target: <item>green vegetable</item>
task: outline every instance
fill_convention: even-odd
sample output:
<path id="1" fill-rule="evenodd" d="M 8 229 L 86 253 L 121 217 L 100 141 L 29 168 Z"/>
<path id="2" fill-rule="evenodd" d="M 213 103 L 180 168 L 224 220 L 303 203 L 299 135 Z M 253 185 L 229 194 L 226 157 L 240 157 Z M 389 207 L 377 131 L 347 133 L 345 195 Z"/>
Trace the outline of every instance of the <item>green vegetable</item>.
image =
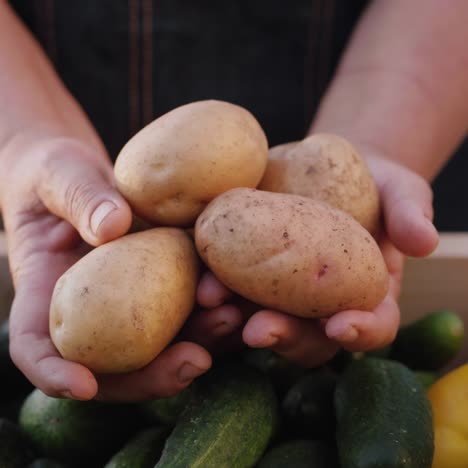
<path id="1" fill-rule="evenodd" d="M 437 374 L 433 372 L 421 371 L 415 371 L 414 373 L 417 379 L 425 389 L 427 389 L 432 386 L 432 385 L 437 379 Z"/>
<path id="2" fill-rule="evenodd" d="M 175 425 L 181 413 L 189 403 L 190 399 L 191 399 L 196 387 L 197 381 L 194 381 L 191 385 L 172 397 L 157 399 L 145 402 L 141 404 L 141 409 L 147 418 L 152 423 L 160 423 L 171 426 Z"/>
<path id="3" fill-rule="evenodd" d="M 256 468 L 338 468 L 336 457 L 336 449 L 327 443 L 322 441 L 300 440 L 295 440 L 286 442 L 269 450 L 258 464 Z"/>
<path id="4" fill-rule="evenodd" d="M 322 368 L 312 371 L 297 381 L 288 391 L 282 403 L 283 427 L 283 433 L 288 437 L 321 438 L 334 433 L 335 427 L 335 422 L 333 402 L 333 396 L 337 378 L 335 374 L 329 368 L 322 367 Z"/>
<path id="5" fill-rule="evenodd" d="M 213 369 L 198 380 L 197 394 L 192 403 L 182 414 L 174 430 L 167 440 L 161 459 L 155 467 L 162 468 L 245 468 L 252 467 L 260 459 L 275 431 L 277 419 L 277 404 L 275 394 L 267 376 L 255 369 L 245 365 L 223 363 L 222 367 Z"/>
<path id="6" fill-rule="evenodd" d="M 391 349 L 390 358 L 401 362 L 413 369 L 418 370 L 437 371 L 450 362 L 461 350 L 464 340 L 464 325 L 462 320 L 455 312 L 448 310 L 442 310 L 430 314 L 400 329 Z"/>
<path id="7" fill-rule="evenodd" d="M 426 396 L 425 390 L 410 370 L 399 362 L 375 358 L 365 358 L 352 363 L 339 379 L 335 393 L 335 408 L 337 420 L 337 443 L 341 468 L 431 468 L 434 449 L 434 439 L 431 406 Z"/>
<path id="8" fill-rule="evenodd" d="M 122 449 L 117 452 L 105 466 L 104 468 L 153 468 L 160 458 L 164 445 L 166 439 L 169 433 L 168 429 L 164 427 L 154 427 L 140 432 L 124 445 Z"/>
<path id="9" fill-rule="evenodd" d="M 297 365 L 283 357 L 272 351 L 264 348 L 254 349 L 250 348 L 243 353 L 243 358 L 245 362 L 255 367 L 265 373 L 269 376 L 278 394 L 283 395 L 300 377 L 306 373 L 306 369 Z"/>
<path id="10" fill-rule="evenodd" d="M 19 421 L 20 425 L 32 440 L 39 451 L 45 456 L 72 466 L 83 467 L 92 462 L 104 462 L 134 433 L 140 422 L 137 418 L 138 412 L 130 405 L 111 404 L 94 401 L 85 402 L 67 399 L 50 398 L 36 388 L 26 399 L 20 412 Z"/>

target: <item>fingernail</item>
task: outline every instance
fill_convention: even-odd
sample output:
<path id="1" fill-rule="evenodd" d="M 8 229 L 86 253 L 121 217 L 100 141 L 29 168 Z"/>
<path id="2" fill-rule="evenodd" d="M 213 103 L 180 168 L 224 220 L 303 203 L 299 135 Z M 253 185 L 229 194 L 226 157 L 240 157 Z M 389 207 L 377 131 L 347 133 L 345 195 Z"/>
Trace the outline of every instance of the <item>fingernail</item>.
<path id="1" fill-rule="evenodd" d="M 90 225 L 92 231 L 96 236 L 100 226 L 107 216 L 118 207 L 115 204 L 109 201 L 104 201 L 96 208 L 91 216 Z"/>
<path id="2" fill-rule="evenodd" d="M 233 332 L 235 328 L 233 325 L 227 322 L 222 322 L 213 329 L 213 335 L 217 336 L 218 337 L 227 335 Z"/>
<path id="3" fill-rule="evenodd" d="M 355 341 L 358 337 L 358 332 L 353 326 L 349 326 L 343 331 L 338 335 L 334 337 L 336 339 L 342 342 L 351 343 Z"/>
<path id="4" fill-rule="evenodd" d="M 70 391 L 63 391 L 59 393 L 62 398 L 71 399 L 75 399 L 73 395 Z"/>
<path id="5" fill-rule="evenodd" d="M 278 336 L 272 335 L 267 335 L 267 336 L 261 339 L 257 340 L 255 340 L 249 343 L 249 346 L 255 348 L 267 348 L 272 347 L 278 344 L 280 340 Z"/>
<path id="6" fill-rule="evenodd" d="M 180 369 L 179 368 L 178 377 L 180 382 L 185 383 L 191 381 L 195 378 L 206 372 L 206 370 L 198 367 L 190 363 L 184 363 Z"/>

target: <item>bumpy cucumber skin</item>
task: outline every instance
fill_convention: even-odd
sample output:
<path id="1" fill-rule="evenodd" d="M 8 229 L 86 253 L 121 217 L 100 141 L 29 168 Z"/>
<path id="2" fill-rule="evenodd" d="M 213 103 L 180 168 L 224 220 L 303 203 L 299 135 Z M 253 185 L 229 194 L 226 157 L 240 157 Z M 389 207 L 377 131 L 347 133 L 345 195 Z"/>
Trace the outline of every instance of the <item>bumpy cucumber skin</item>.
<path id="1" fill-rule="evenodd" d="M 122 449 L 114 455 L 104 468 L 152 468 L 159 459 L 163 449 L 165 441 L 169 433 L 169 429 L 165 427 L 154 427 L 146 430 L 139 433 L 124 445 Z"/>
<path id="2" fill-rule="evenodd" d="M 250 468 L 260 459 L 275 431 L 277 422 L 277 401 L 271 384 L 267 377 L 259 371 L 250 367 L 230 364 L 210 371 L 203 377 L 199 379 L 199 386 L 196 397 L 191 405 L 185 410 L 167 441 L 157 468 Z"/>
<path id="3" fill-rule="evenodd" d="M 410 370 L 400 363 L 388 360 L 373 358 L 365 358 L 358 361 L 353 362 L 339 380 L 335 392 L 335 408 L 337 420 L 337 443 L 341 468 L 431 468 L 434 450 L 434 439 L 431 406 L 424 389 Z"/>
<path id="4" fill-rule="evenodd" d="M 430 314 L 416 321 L 401 328 L 398 333 L 396 338 L 391 347 L 390 358 L 401 362 L 414 370 L 436 371 L 448 364 L 460 351 L 464 342 L 464 324 L 462 320 L 455 312 L 448 310 L 442 310 Z"/>
<path id="5" fill-rule="evenodd" d="M 147 401 L 141 404 L 141 410 L 150 423 L 155 424 L 159 423 L 164 425 L 173 426 L 177 423 L 178 418 L 185 408 L 190 402 L 190 400 L 195 392 L 197 383 L 195 380 L 191 385 L 174 396 Z"/>
<path id="6" fill-rule="evenodd" d="M 259 463 L 256 468 L 326 468 L 338 468 L 338 466 L 334 448 L 325 442 L 321 441 L 301 440 L 295 440 L 286 442 L 271 449 L 266 453 Z"/>

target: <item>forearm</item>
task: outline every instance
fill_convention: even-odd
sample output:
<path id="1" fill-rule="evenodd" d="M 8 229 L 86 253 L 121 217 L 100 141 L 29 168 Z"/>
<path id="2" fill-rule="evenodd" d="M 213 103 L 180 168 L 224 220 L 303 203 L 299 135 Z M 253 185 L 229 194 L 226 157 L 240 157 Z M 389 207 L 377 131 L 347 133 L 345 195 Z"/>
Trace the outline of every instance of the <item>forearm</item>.
<path id="1" fill-rule="evenodd" d="M 33 138 L 45 136 L 75 138 L 96 146 L 104 153 L 100 140 L 79 106 L 62 83 L 41 48 L 10 8 L 5 1 L 0 1 L 0 110 L 0 165 L 6 147 L 15 144 L 18 138 Z"/>
<path id="2" fill-rule="evenodd" d="M 371 5 L 358 26 L 329 89 L 326 94 L 311 128 L 312 132 L 328 131 L 337 133 L 347 138 L 356 145 L 373 149 L 378 153 L 406 165 L 429 180 L 434 177 L 466 134 L 468 127 L 468 30 L 466 26 L 468 19 L 468 3 L 464 0 L 452 0 L 449 4 L 435 0 L 376 0 Z"/>

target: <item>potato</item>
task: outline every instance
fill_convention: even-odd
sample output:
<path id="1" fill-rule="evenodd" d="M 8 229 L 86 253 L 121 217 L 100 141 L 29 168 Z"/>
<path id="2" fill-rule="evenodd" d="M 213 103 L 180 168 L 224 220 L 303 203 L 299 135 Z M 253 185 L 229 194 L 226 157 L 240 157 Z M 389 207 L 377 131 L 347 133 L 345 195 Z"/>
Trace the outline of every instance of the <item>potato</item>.
<path id="1" fill-rule="evenodd" d="M 301 141 L 278 146 L 271 149 L 267 166 L 264 176 L 258 188 L 262 190 L 300 195 L 323 201 L 351 215 L 374 236 L 378 234 L 380 217 L 379 195 L 374 181 L 366 163 L 349 142 L 339 136 L 330 134 L 315 134 Z"/>
<path id="2" fill-rule="evenodd" d="M 224 102 L 211 100 L 192 103 L 175 109 L 152 122 L 128 141 L 119 154 L 115 166 L 115 176 L 119 190 L 128 201 L 137 215 L 156 225 L 188 227 L 193 226 L 196 219 L 208 202 L 220 194 L 234 187 L 256 187 L 262 178 L 267 163 L 268 145 L 264 132 L 252 114 L 241 107 Z"/>
<path id="3" fill-rule="evenodd" d="M 193 243 L 182 230 L 174 228 L 155 228 L 142 232 L 131 234 L 98 247 L 81 259 L 60 277 L 54 289 L 50 310 L 50 333 L 55 346 L 65 359 L 80 363 L 97 373 L 122 373 L 141 368 L 150 362 L 165 348 L 178 332 L 193 308 L 198 274 L 198 259 Z"/>
<path id="4" fill-rule="evenodd" d="M 383 299 L 387 293 L 389 280 L 387 269 L 378 245 L 369 233 L 349 215 L 322 202 L 295 195 L 274 193 L 251 189 L 239 188 L 224 193 L 211 202 L 197 220 L 195 231 L 195 239 L 197 250 L 205 262 L 222 283 L 240 295 L 260 305 L 302 317 L 327 317 L 345 309 L 373 310 Z"/>

